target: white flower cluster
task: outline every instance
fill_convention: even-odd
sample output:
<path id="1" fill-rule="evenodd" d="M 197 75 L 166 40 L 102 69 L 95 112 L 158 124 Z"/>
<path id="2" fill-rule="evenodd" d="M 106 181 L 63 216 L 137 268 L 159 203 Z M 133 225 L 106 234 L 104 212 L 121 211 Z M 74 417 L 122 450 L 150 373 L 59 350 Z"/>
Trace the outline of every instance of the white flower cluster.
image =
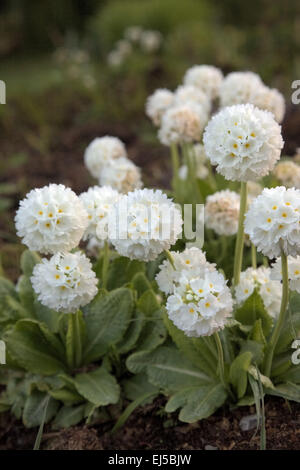
<path id="1" fill-rule="evenodd" d="M 137 259 L 145 261 L 153 260 L 163 251 L 169 249 L 174 244 L 181 233 L 182 229 L 182 221 L 181 212 L 171 200 L 159 190 L 144 189 L 135 191 L 122 196 L 109 214 L 109 237 L 111 242 L 119 253 L 132 259 Z"/>
<path id="2" fill-rule="evenodd" d="M 242 272 L 240 276 L 240 282 L 235 288 L 235 295 L 237 303 L 241 304 L 253 293 L 255 288 L 257 289 L 263 301 L 265 308 L 270 315 L 275 319 L 278 315 L 280 310 L 282 293 L 281 284 L 278 280 L 273 279 L 271 273 L 271 269 L 261 266 L 259 268 L 255 269 L 251 267 Z"/>
<path id="3" fill-rule="evenodd" d="M 204 148 L 203 144 L 193 144 L 192 149 L 188 149 L 191 154 L 190 157 L 194 161 L 196 177 L 199 179 L 205 179 L 209 173 L 208 169 L 205 164 L 207 159 Z M 178 171 L 178 175 L 180 179 L 185 180 L 188 178 L 188 169 L 187 165 L 182 165 Z"/>
<path id="4" fill-rule="evenodd" d="M 206 261 L 205 256 L 199 249 L 194 247 L 186 250 L 182 253 L 170 252 L 174 259 L 175 271 L 169 261 L 164 261 L 160 267 L 160 271 L 156 278 L 159 288 L 168 295 L 166 307 L 167 311 L 169 317 L 179 329 L 183 330 L 186 335 L 191 337 L 208 336 L 219 330 L 224 328 L 226 322 L 232 311 L 232 297 L 223 275 L 216 270 L 214 266 Z"/>
<path id="5" fill-rule="evenodd" d="M 57 253 L 49 259 L 44 259 L 34 267 L 33 273 L 31 280 L 34 291 L 37 293 L 39 301 L 44 305 L 59 312 L 70 313 L 76 312 L 79 308 L 87 304 L 93 299 L 97 292 L 97 279 L 90 262 L 84 254 L 78 252 L 73 254 L 69 253 Z"/>
<path id="6" fill-rule="evenodd" d="M 192 103 L 202 106 L 205 111 L 209 114 L 211 110 L 211 101 L 208 95 L 204 93 L 201 89 L 191 85 L 181 85 L 175 90 L 174 95 L 174 104 L 177 105 Z"/>
<path id="7" fill-rule="evenodd" d="M 192 142 L 201 140 L 203 131 L 208 119 L 208 115 L 203 106 L 191 102 L 181 105 L 175 105 L 167 110 L 162 116 L 161 127 L 158 134 L 159 139 L 163 144 L 168 146 L 173 143 Z"/>
<path id="8" fill-rule="evenodd" d="M 146 114 L 152 121 L 155 126 L 160 126 L 162 117 L 165 111 L 173 104 L 174 100 L 174 94 L 170 90 L 166 89 L 157 89 L 154 93 L 147 98 L 146 105 Z"/>
<path id="9" fill-rule="evenodd" d="M 140 170 L 132 161 L 127 158 L 127 154 L 125 146 L 121 140 L 115 137 L 107 136 L 94 139 L 87 147 L 84 154 L 84 162 L 91 175 L 98 179 L 101 186 L 110 186 L 120 192 L 126 193 L 135 189 L 142 187 L 141 174 Z"/>
<path id="10" fill-rule="evenodd" d="M 277 89 L 271 89 L 264 85 L 259 75 L 252 72 L 232 72 L 226 76 L 221 85 L 220 90 L 220 103 L 222 107 L 231 106 L 237 104 L 243 104 L 250 103 L 258 107 L 258 108 L 272 112 L 277 122 L 281 122 L 284 116 L 285 110 L 285 103 L 283 95 Z"/>
<path id="11" fill-rule="evenodd" d="M 245 217 L 245 231 L 249 236 L 251 241 L 257 248 L 262 253 L 270 258 L 279 257 L 283 248 L 285 254 L 294 256 L 300 254 L 300 191 L 293 188 L 287 189 L 283 187 L 270 188 L 272 189 L 265 188 L 262 193 L 251 204 Z"/>
<path id="12" fill-rule="evenodd" d="M 97 235 L 100 240 L 106 240 L 108 237 L 108 213 L 114 203 L 120 198 L 120 194 L 115 190 L 108 186 L 99 187 L 95 186 L 90 188 L 79 196 L 82 203 L 88 215 L 88 225 L 84 234 L 84 240 L 91 239 Z"/>
<path id="13" fill-rule="evenodd" d="M 300 189 L 300 166 L 292 161 L 282 161 L 277 164 L 274 170 L 274 175 L 281 183 L 287 187 L 295 187 L 296 189 Z"/>
<path id="14" fill-rule="evenodd" d="M 276 162 L 280 157 L 280 153 L 283 146 L 283 142 L 281 134 L 281 128 L 274 119 L 271 113 L 259 109 L 250 104 L 242 104 L 224 108 L 210 120 L 205 130 L 203 141 L 204 141 L 205 151 L 212 164 L 216 165 L 217 171 L 230 180 L 245 181 L 258 179 L 268 174 L 274 167 Z"/>
<path id="15" fill-rule="evenodd" d="M 212 99 L 215 99 L 219 94 L 219 90 L 223 80 L 223 75 L 220 69 L 213 66 L 207 65 L 195 65 L 187 70 L 183 80 L 185 85 L 191 85 L 196 87 L 203 91 L 206 95 Z"/>
<path id="16" fill-rule="evenodd" d="M 294 256 L 288 256 L 288 268 L 289 288 L 293 291 L 297 291 L 300 295 L 300 256 L 292 257 Z M 278 281 L 282 281 L 281 258 L 282 257 L 278 257 L 272 266 L 271 273 L 271 279 Z"/>
<path id="17" fill-rule="evenodd" d="M 69 251 L 78 245 L 88 225 L 88 216 L 79 198 L 70 188 L 66 188 L 64 185 L 50 184 L 50 185 L 30 191 L 25 198 L 20 202 L 20 206 L 16 214 L 15 221 L 18 236 L 22 238 L 23 243 L 30 249 L 46 254 L 61 251 Z"/>
<path id="18" fill-rule="evenodd" d="M 232 235 L 237 234 L 240 204 L 240 195 L 227 189 L 215 193 L 207 197 L 205 207 L 205 221 L 206 227 L 214 230 L 219 235 Z"/>

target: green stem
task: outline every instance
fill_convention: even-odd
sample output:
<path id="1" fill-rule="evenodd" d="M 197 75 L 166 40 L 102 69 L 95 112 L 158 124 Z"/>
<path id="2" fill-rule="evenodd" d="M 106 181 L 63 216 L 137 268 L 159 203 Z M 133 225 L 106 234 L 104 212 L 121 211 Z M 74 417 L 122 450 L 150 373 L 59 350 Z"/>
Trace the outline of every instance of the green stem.
<path id="1" fill-rule="evenodd" d="M 172 188 L 175 194 L 175 196 L 178 190 L 178 184 L 179 160 L 179 155 L 177 145 L 174 143 L 172 143 L 171 146 L 172 170 L 173 172 L 172 184 Z"/>
<path id="2" fill-rule="evenodd" d="M 281 259 L 282 281 L 282 293 L 281 306 L 279 316 L 274 329 L 273 330 L 266 354 L 265 369 L 265 375 L 270 378 L 271 371 L 274 352 L 281 332 L 286 320 L 289 292 L 288 267 L 288 262 L 287 257 L 281 249 Z"/>
<path id="3" fill-rule="evenodd" d="M 217 331 L 215 334 L 214 332 L 214 336 L 217 347 L 218 355 L 218 370 L 221 382 L 225 389 L 228 389 L 228 387 L 226 383 L 225 376 L 224 357 L 222 344 L 219 335 Z"/>
<path id="4" fill-rule="evenodd" d="M 109 262 L 109 246 L 108 241 L 105 241 L 104 244 L 103 252 L 102 271 L 102 286 L 105 290 L 107 283 L 107 277 Z"/>
<path id="5" fill-rule="evenodd" d="M 257 267 L 256 250 L 255 244 L 254 246 L 251 242 L 251 254 L 252 266 L 255 270 Z"/>
<path id="6" fill-rule="evenodd" d="M 234 276 L 233 281 L 234 285 L 239 284 L 240 278 L 240 274 L 242 267 L 243 252 L 244 240 L 244 220 L 247 204 L 247 182 L 241 182 L 240 206 L 239 220 L 238 225 L 238 231 L 236 239 L 235 251 L 234 264 Z"/>
<path id="7" fill-rule="evenodd" d="M 76 368 L 80 366 L 82 361 L 82 338 L 80 320 L 81 312 L 77 311 L 76 313 L 69 313 L 68 316 L 67 344 L 67 359 L 69 367 L 72 369 Z"/>
<path id="8" fill-rule="evenodd" d="M 166 256 L 174 270 L 176 270 L 173 257 L 170 252 L 169 250 L 165 250 L 165 252 Z"/>
<path id="9" fill-rule="evenodd" d="M 186 165 L 188 169 L 188 182 L 189 186 L 191 184 L 197 198 L 197 202 L 202 202 L 202 197 L 198 183 L 197 177 L 196 174 L 196 164 L 194 156 L 194 152 L 193 147 L 191 143 L 184 143 L 186 142 L 182 143 L 182 149 L 185 162 Z"/>

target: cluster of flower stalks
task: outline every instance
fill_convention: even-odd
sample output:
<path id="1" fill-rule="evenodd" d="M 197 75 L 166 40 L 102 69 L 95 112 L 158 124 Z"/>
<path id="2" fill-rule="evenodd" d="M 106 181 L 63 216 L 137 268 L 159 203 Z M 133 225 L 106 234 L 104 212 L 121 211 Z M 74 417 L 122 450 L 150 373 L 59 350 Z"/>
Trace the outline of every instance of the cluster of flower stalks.
<path id="1" fill-rule="evenodd" d="M 69 314 L 68 344 L 84 325 L 92 338 L 90 348 L 102 338 L 107 355 L 86 355 L 92 363 L 101 359 L 103 367 L 122 381 L 129 370 L 131 377 L 125 395 L 138 404 L 162 392 L 169 398 L 165 410 L 172 413 L 180 408 L 179 418 L 187 423 L 205 418 L 226 402 L 240 406 L 255 404 L 261 417 L 265 392 L 300 402 L 300 372 L 292 361 L 291 344 L 297 337 L 300 326 L 299 301 L 300 295 L 300 193 L 296 171 L 281 170 L 279 165 L 294 166 L 300 174 L 297 163 L 283 161 L 277 165 L 283 146 L 280 123 L 284 114 L 284 99 L 278 91 L 269 89 L 255 73 L 235 72 L 224 78 L 221 71 L 212 66 L 193 66 L 184 76 L 184 83 L 173 92 L 163 89 L 155 91 L 147 100 L 146 113 L 159 128 L 158 137 L 163 144 L 170 146 L 173 166 L 173 200 L 160 190 L 142 188 L 141 172 L 128 158 L 124 144 L 116 137 L 98 137 L 89 144 L 84 155 L 85 166 L 99 183 L 78 196 L 71 189 L 55 184 L 32 190 L 20 204 L 15 218 L 17 233 L 28 248 L 46 256 L 34 266 L 30 279 L 37 301 L 53 311 Z M 118 283 L 133 292 L 137 307 L 132 327 L 123 327 L 123 339 L 105 335 L 107 322 L 88 324 L 102 311 L 94 307 L 99 298 L 105 303 L 108 289 L 114 295 L 114 286 Z M 214 246 L 209 255 L 195 243 L 187 243 L 183 236 L 183 220 L 179 204 L 184 202 L 205 203 L 206 247 Z M 99 376 L 93 394 L 81 376 L 79 387 L 75 379 L 76 391 L 95 404 L 108 376 Z M 217 266 L 219 251 L 227 252 L 227 240 L 234 240 L 235 247 L 232 274 L 228 275 L 227 261 Z M 140 319 L 152 324 L 150 332 L 141 334 Z M 143 273 L 133 276 L 129 261 L 138 264 Z M 72 385 L 75 364 L 73 360 L 68 383 Z M 121 354 L 119 346 L 121 339 L 128 345 Z M 119 315 L 125 306 L 120 302 Z M 283 186 L 276 186 L 281 179 Z M 88 314 L 82 316 L 80 309 Z"/>

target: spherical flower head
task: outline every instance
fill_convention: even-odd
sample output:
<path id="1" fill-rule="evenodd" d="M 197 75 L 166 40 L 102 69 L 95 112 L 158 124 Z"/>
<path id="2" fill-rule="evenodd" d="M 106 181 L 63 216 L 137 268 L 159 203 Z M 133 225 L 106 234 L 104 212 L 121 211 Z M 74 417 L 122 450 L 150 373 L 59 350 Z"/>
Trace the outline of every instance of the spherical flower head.
<path id="1" fill-rule="evenodd" d="M 300 293 L 300 256 L 292 257 L 294 256 L 288 256 L 288 270 L 289 286 L 290 290 Z M 279 257 L 272 266 L 271 273 L 271 279 L 278 281 L 282 280 L 281 257 Z"/>
<path id="2" fill-rule="evenodd" d="M 15 222 L 18 236 L 22 238 L 22 242 L 30 249 L 46 254 L 61 251 L 69 251 L 78 245 L 88 225 L 88 215 L 84 208 L 82 203 L 79 198 L 70 188 L 67 188 L 63 185 L 51 184 L 42 188 L 31 190 L 21 202 L 15 217 Z"/>
<path id="3" fill-rule="evenodd" d="M 122 157 L 126 157 L 127 155 L 125 147 L 122 141 L 116 137 L 106 136 L 94 139 L 88 146 L 85 151 L 84 156 L 84 161 L 86 166 L 90 172 L 93 177 L 99 178 L 102 170 L 108 164 L 113 160 L 118 159 Z"/>
<path id="4" fill-rule="evenodd" d="M 219 235 L 232 235 L 237 234 L 240 204 L 240 196 L 235 192 L 228 190 L 224 190 L 215 193 L 207 197 L 205 207 L 205 221 L 206 227 L 214 230 Z"/>
<path id="5" fill-rule="evenodd" d="M 260 86 L 256 91 L 252 103 L 259 108 L 265 110 L 270 111 L 274 116 L 276 121 L 280 123 L 283 120 L 285 112 L 285 100 L 282 94 L 276 89 L 271 89 L 265 86 Z"/>
<path id="6" fill-rule="evenodd" d="M 197 104 L 201 106 L 205 109 L 208 114 L 211 110 L 211 101 L 208 95 L 198 88 L 194 86 L 190 85 L 181 85 L 175 90 L 174 97 L 174 105 L 179 105 L 188 103 Z"/>
<path id="7" fill-rule="evenodd" d="M 203 91 L 208 96 L 212 99 L 215 99 L 219 94 L 219 90 L 223 80 L 223 75 L 221 70 L 213 66 L 207 65 L 195 65 L 186 71 L 185 75 L 183 80 L 185 85 L 191 85 L 196 87 Z"/>
<path id="8" fill-rule="evenodd" d="M 101 232 L 101 240 L 107 239 L 108 219 L 108 213 L 114 203 L 119 199 L 120 195 L 118 192 L 109 186 L 97 187 L 99 186 L 90 187 L 86 192 L 82 193 L 79 197 L 88 215 L 88 225 L 83 238 L 84 240 L 96 236 L 96 229 L 99 224 L 99 232 Z"/>
<path id="9" fill-rule="evenodd" d="M 280 310 L 282 291 L 280 282 L 271 278 L 271 269 L 263 266 L 256 269 L 250 267 L 240 274 L 240 282 L 235 288 L 235 297 L 238 305 L 244 303 L 247 298 L 253 293 L 255 288 L 256 288 L 263 301 L 266 311 L 275 319 L 278 315 Z"/>
<path id="10" fill-rule="evenodd" d="M 261 252 L 267 257 L 272 258 L 280 256 L 282 248 L 286 255 L 290 255 L 294 256 L 300 253 L 300 191 L 293 188 L 287 189 L 283 187 L 270 188 L 272 189 L 265 188 L 262 193 L 251 204 L 245 217 L 245 233 L 249 235 L 251 241 L 257 248 Z"/>
<path id="11" fill-rule="evenodd" d="M 274 174 L 277 179 L 285 186 L 290 188 L 291 187 L 295 187 L 296 189 L 300 189 L 300 166 L 292 161 L 282 161 L 277 164 L 274 170 Z"/>
<path id="12" fill-rule="evenodd" d="M 90 302 L 97 293 L 97 279 L 90 262 L 86 256 L 79 252 L 73 254 L 69 253 L 57 253 L 48 260 L 44 258 L 41 263 L 35 265 L 31 279 L 33 288 L 38 297 L 38 299 L 41 303 L 49 308 L 59 312 L 70 313 L 76 312 L 79 308 L 84 306 Z"/>
<path id="13" fill-rule="evenodd" d="M 200 265 L 206 266 L 210 270 L 214 270 L 214 265 L 206 261 L 205 253 L 197 247 L 186 248 L 183 252 L 170 251 L 170 254 L 173 260 L 174 268 L 168 259 L 165 259 L 159 267 L 159 271 L 155 278 L 159 288 L 163 292 L 168 295 L 169 294 L 174 293 L 174 288 L 178 283 L 182 273 L 188 272 L 190 277 L 196 276 Z"/>
<path id="14" fill-rule="evenodd" d="M 199 179 L 204 179 L 208 176 L 209 172 L 208 168 L 204 165 L 207 159 L 204 148 L 203 144 L 197 143 L 187 150 L 191 153 L 191 158 L 194 160 L 196 177 Z M 179 168 L 178 175 L 180 179 L 185 180 L 188 178 L 188 169 L 187 165 L 183 165 Z"/>
<path id="15" fill-rule="evenodd" d="M 259 195 L 260 195 L 263 190 L 263 188 L 261 184 L 257 182 L 253 181 L 249 181 L 247 184 L 248 194 L 248 198 L 252 199 L 251 200 Z"/>
<path id="16" fill-rule="evenodd" d="M 247 71 L 245 72 L 233 72 L 227 75 L 224 79 L 220 88 L 220 103 L 221 107 L 231 106 L 236 104 L 240 104 L 253 103 L 254 96 L 256 95 L 258 89 L 264 86 L 262 81 L 258 75 L 252 72 Z"/>
<path id="17" fill-rule="evenodd" d="M 174 143 L 199 141 L 201 139 L 203 131 L 208 119 L 208 115 L 205 109 L 201 106 L 197 104 L 188 103 L 181 105 L 177 105 L 170 108 L 163 114 L 161 126 L 158 135 L 159 139 L 163 144 L 168 146 Z"/>
<path id="18" fill-rule="evenodd" d="M 124 37 L 132 42 L 136 42 L 139 41 L 143 30 L 141 26 L 137 26 L 133 25 L 135 26 L 131 26 L 125 29 L 124 36 Z"/>
<path id="19" fill-rule="evenodd" d="M 139 168 L 131 161 L 127 158 L 119 158 L 119 159 L 110 161 L 110 162 L 101 172 L 99 180 L 99 184 L 102 186 L 110 186 L 114 189 L 120 192 L 125 194 L 129 192 L 142 187 L 143 185 L 141 178 L 141 172 Z"/>
<path id="20" fill-rule="evenodd" d="M 149 53 L 155 52 L 156 51 L 160 48 L 162 41 L 162 35 L 159 31 L 153 30 L 144 30 L 146 31 L 142 31 L 140 38 L 140 45 L 143 51 Z"/>
<path id="21" fill-rule="evenodd" d="M 184 331 L 186 335 L 192 337 L 209 336 L 225 327 L 226 322 L 232 311 L 232 297 L 223 275 L 216 270 L 214 266 L 203 260 L 192 268 L 187 264 L 184 269 L 179 269 L 178 276 L 169 279 L 169 284 L 173 280 L 172 294 L 168 296 L 166 306 L 168 316 L 172 320 L 176 327 Z M 163 286 L 166 292 L 171 290 L 167 283 Z M 189 258 L 190 254 L 195 254 L 190 252 L 186 261 L 193 262 Z M 160 286 L 162 278 L 156 277 Z M 166 266 L 163 265 L 162 269 L 165 270 Z"/>
<path id="22" fill-rule="evenodd" d="M 144 190 L 136 190 L 125 195 L 115 204 L 114 208 L 109 215 L 109 237 L 116 250 L 122 255 L 134 259 L 145 261 L 153 260 L 162 252 L 169 249 L 176 241 L 180 235 L 182 230 L 182 219 L 181 212 L 177 207 L 162 191 L 158 190 L 142 189 Z"/>
<path id="23" fill-rule="evenodd" d="M 173 105 L 174 99 L 174 94 L 170 90 L 166 89 L 157 89 L 154 93 L 147 98 L 146 105 L 146 115 L 151 119 L 155 126 L 160 126 L 161 122 L 162 116 L 169 107 Z"/>
<path id="24" fill-rule="evenodd" d="M 210 120 L 205 130 L 203 139 L 206 153 L 212 164 L 216 166 L 216 170 L 223 175 L 226 179 L 236 181 L 243 181 L 256 180 L 266 175 L 273 170 L 276 162 L 280 157 L 280 153 L 283 146 L 283 140 L 281 134 L 281 128 L 274 119 L 272 114 L 266 111 L 262 111 L 250 104 L 244 104 L 227 107 L 223 109 Z"/>

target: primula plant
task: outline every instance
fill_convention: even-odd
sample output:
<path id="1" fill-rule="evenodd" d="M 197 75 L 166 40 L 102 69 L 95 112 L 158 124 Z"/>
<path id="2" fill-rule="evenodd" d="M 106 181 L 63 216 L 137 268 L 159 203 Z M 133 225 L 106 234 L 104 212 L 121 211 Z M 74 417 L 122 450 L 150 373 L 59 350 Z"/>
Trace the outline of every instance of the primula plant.
<path id="1" fill-rule="evenodd" d="M 173 169 L 172 194 L 142 187 L 141 172 L 128 157 L 124 144 L 116 137 L 107 136 L 94 139 L 86 149 L 84 159 L 87 169 L 99 183 L 78 196 L 71 189 L 54 184 L 31 191 L 21 203 L 15 218 L 17 233 L 29 250 L 24 251 L 21 261 L 22 274 L 16 286 L 2 277 L 0 284 L 0 334 L 6 346 L 7 364 L 1 368 L 1 381 L 6 386 L 0 401 L 0 410 L 10 410 L 29 427 L 52 421 L 53 427 L 66 427 L 81 421 L 115 421 L 114 431 L 120 427 L 135 407 L 148 402 L 161 393 L 167 398 L 165 409 L 167 413 L 176 412 L 181 421 L 190 423 L 206 418 L 223 405 L 234 407 L 255 404 L 262 428 L 262 448 L 265 448 L 264 428 L 264 395 L 269 394 L 300 402 L 300 368 L 292 360 L 292 346 L 300 331 L 300 200 L 299 182 L 286 177 L 286 186 L 277 186 L 281 176 L 279 165 L 275 168 L 283 147 L 280 124 L 284 114 L 284 101 L 280 93 L 265 86 L 256 74 L 245 72 L 230 74 L 224 79 L 221 70 L 205 65 L 192 67 L 185 75 L 184 83 L 173 92 L 165 89 L 156 90 L 147 100 L 146 113 L 158 128 L 158 137 L 163 144 L 170 147 Z M 184 203 L 205 204 L 205 237 L 203 246 L 187 237 Z M 193 228 L 200 222 L 196 215 L 191 220 Z"/>

